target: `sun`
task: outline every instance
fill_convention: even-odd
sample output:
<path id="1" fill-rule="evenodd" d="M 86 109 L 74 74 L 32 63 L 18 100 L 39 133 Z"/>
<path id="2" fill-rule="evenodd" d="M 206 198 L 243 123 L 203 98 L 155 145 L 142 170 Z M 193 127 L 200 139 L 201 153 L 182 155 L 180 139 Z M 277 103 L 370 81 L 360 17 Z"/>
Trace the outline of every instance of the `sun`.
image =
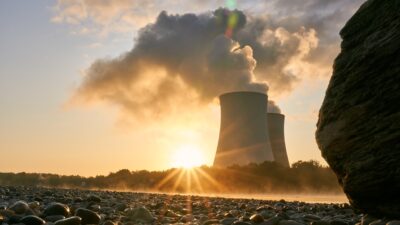
<path id="1" fill-rule="evenodd" d="M 201 166 L 201 165 L 205 164 L 204 156 L 197 146 L 189 145 L 185 145 L 178 148 L 177 149 L 172 156 L 172 165 L 173 167 L 189 169 L 195 167 Z"/>

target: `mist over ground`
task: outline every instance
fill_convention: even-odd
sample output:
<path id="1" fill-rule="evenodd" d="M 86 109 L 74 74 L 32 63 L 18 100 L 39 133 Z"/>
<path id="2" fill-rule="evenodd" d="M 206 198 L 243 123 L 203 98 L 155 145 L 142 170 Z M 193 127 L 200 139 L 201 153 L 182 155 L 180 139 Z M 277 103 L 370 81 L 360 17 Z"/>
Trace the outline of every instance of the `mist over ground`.
<path id="1" fill-rule="evenodd" d="M 163 171 L 148 171 L 144 170 L 136 171 L 131 171 L 124 169 L 117 172 L 111 173 L 107 176 L 101 175 L 94 177 L 70 176 L 62 176 L 54 174 L 17 173 L 0 173 L 0 185 L 17 185 L 36 186 L 93 189 L 98 189 L 140 191 L 180 193 L 215 194 L 270 194 L 274 193 L 279 194 L 283 193 L 316 195 L 314 194 L 338 194 L 342 193 L 334 173 L 327 167 L 321 166 L 317 161 L 300 161 L 293 164 L 291 168 L 283 167 L 273 162 L 265 162 L 261 164 L 251 164 L 244 166 L 239 166 L 235 165 L 227 168 L 219 168 L 203 166 L 190 169 L 175 168 Z"/>

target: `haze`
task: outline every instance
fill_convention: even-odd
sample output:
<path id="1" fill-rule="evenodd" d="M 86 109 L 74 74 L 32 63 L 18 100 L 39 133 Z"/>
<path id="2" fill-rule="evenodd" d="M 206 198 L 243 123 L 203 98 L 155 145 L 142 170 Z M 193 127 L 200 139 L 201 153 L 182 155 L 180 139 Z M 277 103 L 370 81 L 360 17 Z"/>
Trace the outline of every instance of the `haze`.
<path id="1" fill-rule="evenodd" d="M 212 165 L 218 137 L 220 115 L 217 97 L 221 92 L 246 88 L 268 91 L 269 98 L 275 102 L 286 116 L 285 130 L 287 150 L 290 162 L 314 159 L 324 163 L 316 144 L 314 135 L 317 116 L 331 73 L 332 63 L 340 48 L 339 30 L 361 4 L 362 0 L 346 1 L 308 0 L 295 2 L 290 0 L 248 1 L 133 1 L 128 0 L 112 1 L 16 1 L 0 1 L 0 151 L 2 160 L 0 172 L 43 172 L 48 173 L 90 175 L 104 174 L 124 168 L 131 170 L 161 170 L 176 166 L 184 166 L 187 151 L 196 156 L 188 166 L 204 164 Z M 206 54 L 202 46 L 209 46 L 212 42 L 199 37 L 209 37 L 204 33 L 179 33 L 179 27 L 174 31 L 178 39 L 171 38 L 171 42 L 151 42 L 145 31 L 151 31 L 161 37 L 172 30 L 165 30 L 163 21 L 172 18 L 178 20 L 188 13 L 199 21 L 208 21 L 217 10 L 235 10 L 239 16 L 231 31 L 226 31 L 220 38 L 215 53 Z M 218 67 L 212 67 L 221 54 L 232 54 L 233 59 L 243 59 L 241 64 L 221 72 Z M 174 58 L 177 54 L 163 55 L 162 46 L 181 54 L 181 58 Z M 143 51 L 140 46 L 158 46 L 153 52 Z M 210 85 L 208 76 L 221 78 L 214 86 Z M 194 24 L 182 25 L 183 31 L 193 27 L 198 31 Z M 242 14 L 246 24 L 240 23 Z M 243 45 L 254 44 L 253 49 Z M 207 66 L 209 71 L 201 72 Z M 97 71 L 108 71 L 101 74 Z M 208 60 L 202 61 L 206 55 Z"/>

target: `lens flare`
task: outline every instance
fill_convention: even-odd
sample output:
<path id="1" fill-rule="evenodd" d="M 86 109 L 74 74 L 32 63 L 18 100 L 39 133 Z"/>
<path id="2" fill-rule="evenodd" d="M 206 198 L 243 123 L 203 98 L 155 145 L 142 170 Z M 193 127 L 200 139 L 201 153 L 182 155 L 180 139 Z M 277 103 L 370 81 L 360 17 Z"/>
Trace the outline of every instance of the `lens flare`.
<path id="1" fill-rule="evenodd" d="M 225 32 L 225 36 L 231 38 L 233 33 L 233 31 L 237 25 L 239 17 L 237 13 L 233 12 L 230 12 L 228 16 L 227 27 Z"/>
<path id="2" fill-rule="evenodd" d="M 235 9 L 236 7 L 236 1 L 234 0 L 226 0 L 225 3 L 227 8 L 231 10 Z"/>

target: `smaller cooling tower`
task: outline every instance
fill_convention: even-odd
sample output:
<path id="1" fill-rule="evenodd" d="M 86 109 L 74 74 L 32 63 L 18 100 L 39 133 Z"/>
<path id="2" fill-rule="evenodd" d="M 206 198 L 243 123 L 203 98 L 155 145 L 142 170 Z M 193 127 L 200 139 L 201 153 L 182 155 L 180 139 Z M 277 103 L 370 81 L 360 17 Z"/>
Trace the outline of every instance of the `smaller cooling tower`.
<path id="1" fill-rule="evenodd" d="M 273 154 L 275 161 L 286 167 L 290 167 L 286 150 L 284 134 L 284 121 L 285 117 L 283 114 L 273 113 L 268 113 L 267 116 L 267 125 L 269 133 L 269 137 Z"/>
<path id="2" fill-rule="evenodd" d="M 214 162 L 214 166 L 226 167 L 234 164 L 241 165 L 245 165 L 249 163 L 260 163 L 266 161 L 273 161 L 273 156 L 268 136 L 267 119 L 266 115 L 267 111 L 267 95 L 255 92 L 233 92 L 224 94 L 220 96 L 221 114 L 221 119 L 219 139 L 215 158 Z"/>

